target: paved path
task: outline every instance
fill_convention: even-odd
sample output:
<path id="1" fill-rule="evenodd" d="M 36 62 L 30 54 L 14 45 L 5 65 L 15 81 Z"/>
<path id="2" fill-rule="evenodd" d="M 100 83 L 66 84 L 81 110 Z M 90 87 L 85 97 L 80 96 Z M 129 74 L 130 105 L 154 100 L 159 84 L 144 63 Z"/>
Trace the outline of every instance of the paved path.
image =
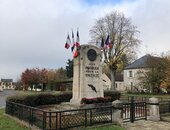
<path id="1" fill-rule="evenodd" d="M 5 90 L 1 92 L 0 93 L 0 108 L 3 107 L 5 107 L 6 99 L 8 96 L 11 96 L 17 93 L 16 92 L 15 90 Z"/>
<path id="2" fill-rule="evenodd" d="M 156 121 L 150 121 L 146 120 L 148 121 L 142 120 L 138 121 L 136 121 L 133 123 L 127 122 L 129 123 L 124 123 L 124 127 L 128 130 L 170 130 L 170 122 Z"/>

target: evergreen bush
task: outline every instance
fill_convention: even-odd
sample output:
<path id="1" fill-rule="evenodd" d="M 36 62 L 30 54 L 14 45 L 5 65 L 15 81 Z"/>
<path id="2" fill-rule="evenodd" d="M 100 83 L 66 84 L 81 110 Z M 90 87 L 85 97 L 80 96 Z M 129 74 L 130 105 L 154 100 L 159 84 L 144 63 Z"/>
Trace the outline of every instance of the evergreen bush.
<path id="1" fill-rule="evenodd" d="M 111 102 L 116 101 L 114 100 L 120 99 L 121 93 L 119 91 L 115 91 L 107 90 L 108 91 L 104 91 L 104 97 L 111 97 Z"/>
<path id="2" fill-rule="evenodd" d="M 66 92 L 64 93 L 59 94 L 49 93 L 30 94 L 28 95 L 29 94 L 25 95 L 17 95 L 11 96 L 7 98 L 7 101 L 13 102 L 25 105 L 31 106 L 33 107 L 43 105 L 58 104 L 60 104 L 62 102 L 66 102 L 70 101 L 70 100 L 72 97 L 72 93 L 70 92 Z"/>

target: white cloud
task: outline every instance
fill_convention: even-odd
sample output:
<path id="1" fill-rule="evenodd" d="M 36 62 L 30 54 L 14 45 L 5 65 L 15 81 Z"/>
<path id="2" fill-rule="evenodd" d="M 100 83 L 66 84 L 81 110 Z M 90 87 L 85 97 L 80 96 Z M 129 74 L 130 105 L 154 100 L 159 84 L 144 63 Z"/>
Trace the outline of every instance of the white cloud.
<path id="1" fill-rule="evenodd" d="M 168 36 L 170 32 L 170 24 L 169 26 L 170 17 L 168 14 L 170 11 L 170 7 L 169 9 L 170 3 L 170 1 L 166 0 L 140 0 L 140 3 L 132 15 L 133 22 L 134 21 L 137 25 L 138 27 L 141 32 L 141 37 L 143 46 L 142 47 L 140 51 L 141 51 L 141 54 L 148 53 L 159 53 L 164 52 L 170 50 L 170 44 L 169 46 L 170 37 Z"/>
<path id="2" fill-rule="evenodd" d="M 1 59 L 0 68 L 0 78 L 15 78 L 19 76 L 22 71 L 28 67 L 37 67 L 56 68 L 61 66 L 65 66 L 67 59 L 72 57 L 70 50 L 67 50 L 63 47 L 66 40 L 67 31 L 71 34 L 71 29 L 74 29 L 74 33 L 79 26 L 80 34 L 80 39 L 82 44 L 86 44 L 90 39 L 89 34 L 89 30 L 93 25 L 96 18 L 101 17 L 113 10 L 117 10 L 125 13 L 126 16 L 132 18 L 132 22 L 138 26 L 138 28 L 141 32 L 142 46 L 139 55 L 141 55 L 147 52 L 152 52 L 156 51 L 160 53 L 169 49 L 169 44 L 168 43 L 170 39 L 169 34 L 170 27 L 169 23 L 170 19 L 169 11 L 170 1 L 166 0 L 129 0 L 131 1 L 126 0 L 119 3 L 105 3 L 107 4 L 100 3 L 96 5 L 95 4 L 91 5 L 87 4 L 82 0 L 0 0 L 0 61 Z"/>

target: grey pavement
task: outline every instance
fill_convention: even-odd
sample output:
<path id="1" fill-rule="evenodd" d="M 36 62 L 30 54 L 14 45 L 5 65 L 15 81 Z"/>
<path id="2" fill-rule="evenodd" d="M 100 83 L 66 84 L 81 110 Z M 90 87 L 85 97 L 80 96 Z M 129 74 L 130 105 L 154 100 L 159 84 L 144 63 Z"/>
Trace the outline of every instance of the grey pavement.
<path id="1" fill-rule="evenodd" d="M 5 90 L 1 92 L 0 90 L 0 108 L 3 107 L 5 107 L 6 102 L 6 98 L 9 96 L 15 95 L 17 92 L 14 90 Z"/>
<path id="2" fill-rule="evenodd" d="M 133 122 L 135 123 L 129 123 L 131 122 L 124 123 L 124 128 L 126 128 L 126 130 L 170 130 L 170 122 L 156 121 L 142 120 L 138 121 Z"/>

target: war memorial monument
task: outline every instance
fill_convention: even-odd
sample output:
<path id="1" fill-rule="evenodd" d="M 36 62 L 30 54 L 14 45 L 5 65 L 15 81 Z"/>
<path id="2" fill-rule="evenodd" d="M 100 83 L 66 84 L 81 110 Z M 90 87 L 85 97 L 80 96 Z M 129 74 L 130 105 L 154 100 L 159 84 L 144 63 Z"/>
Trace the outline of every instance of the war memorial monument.
<path id="1" fill-rule="evenodd" d="M 102 74 L 102 66 L 101 59 L 102 61 L 101 51 L 99 48 L 93 45 L 82 45 L 78 47 L 78 55 L 75 59 L 74 57 L 74 62 L 73 71 L 74 69 L 73 76 L 73 96 L 70 102 L 72 103 L 79 104 L 82 98 L 90 98 L 103 97 L 103 91 L 102 78 L 101 80 Z"/>

